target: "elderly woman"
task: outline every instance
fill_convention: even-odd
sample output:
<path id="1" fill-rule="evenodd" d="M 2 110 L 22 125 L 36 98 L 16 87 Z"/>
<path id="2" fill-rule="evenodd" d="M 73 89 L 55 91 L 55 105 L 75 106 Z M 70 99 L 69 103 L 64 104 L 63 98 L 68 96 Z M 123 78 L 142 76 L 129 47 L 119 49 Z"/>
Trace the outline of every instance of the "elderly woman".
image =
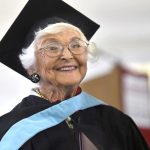
<path id="1" fill-rule="evenodd" d="M 50 25 L 37 33 L 34 41 L 29 48 L 23 50 L 24 54 L 20 56 L 23 65 L 31 77 L 32 82 L 39 82 L 40 87 L 34 91 L 46 98 L 50 102 L 62 101 L 63 100 L 71 97 L 75 95 L 77 91 L 79 84 L 85 76 L 87 68 L 87 60 L 88 42 L 82 32 L 77 28 L 69 24 L 63 23 L 55 23 L 57 24 Z"/>
<path id="2" fill-rule="evenodd" d="M 69 23 L 56 23 L 49 25 L 45 28 L 37 32 L 34 40 L 28 48 L 23 49 L 23 53 L 20 57 L 22 64 L 28 73 L 32 81 L 38 83 L 38 87 L 33 89 L 32 94 L 22 100 L 22 102 L 15 107 L 11 112 L 1 117 L 0 121 L 3 127 L 0 131 L 0 150 L 18 150 L 16 149 L 25 150 L 148 150 L 148 147 L 138 129 L 132 120 L 126 115 L 114 108 L 105 104 L 100 100 L 82 91 L 80 87 L 81 82 L 85 76 L 87 71 L 87 61 L 94 53 L 93 48 L 80 29 Z"/>

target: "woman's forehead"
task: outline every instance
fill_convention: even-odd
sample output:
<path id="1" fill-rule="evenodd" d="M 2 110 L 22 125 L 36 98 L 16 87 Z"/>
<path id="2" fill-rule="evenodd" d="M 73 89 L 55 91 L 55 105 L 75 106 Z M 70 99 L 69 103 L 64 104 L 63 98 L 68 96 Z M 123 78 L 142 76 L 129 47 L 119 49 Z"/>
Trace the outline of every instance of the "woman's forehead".
<path id="1" fill-rule="evenodd" d="M 55 33 L 48 33 L 42 36 L 38 39 L 38 44 L 39 42 L 42 43 L 48 41 L 54 41 L 65 40 L 69 40 L 69 41 L 74 39 L 81 38 L 81 36 L 79 32 L 77 30 L 73 29 L 69 29 Z"/>

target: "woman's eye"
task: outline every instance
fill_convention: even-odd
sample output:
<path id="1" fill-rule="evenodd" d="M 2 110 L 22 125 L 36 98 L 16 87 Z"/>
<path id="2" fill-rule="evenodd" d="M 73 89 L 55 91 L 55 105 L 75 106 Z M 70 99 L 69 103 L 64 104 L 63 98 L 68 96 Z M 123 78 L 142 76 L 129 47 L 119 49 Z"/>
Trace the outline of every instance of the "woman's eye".
<path id="1" fill-rule="evenodd" d="M 54 46 L 51 46 L 47 48 L 51 51 L 58 50 L 58 47 Z"/>
<path id="2" fill-rule="evenodd" d="M 78 43 L 74 43 L 76 44 L 72 44 L 71 47 L 74 48 L 78 48 L 82 46 Z"/>

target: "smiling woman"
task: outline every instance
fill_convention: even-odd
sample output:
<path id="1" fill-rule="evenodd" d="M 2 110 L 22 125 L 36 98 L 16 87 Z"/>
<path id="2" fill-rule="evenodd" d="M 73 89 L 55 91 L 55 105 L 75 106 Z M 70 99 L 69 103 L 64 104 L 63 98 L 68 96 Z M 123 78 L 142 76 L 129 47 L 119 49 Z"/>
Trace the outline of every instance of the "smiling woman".
<path id="1" fill-rule="evenodd" d="M 25 68 L 26 75 L 31 81 L 37 84 L 37 88 L 31 89 L 31 94 L 23 99 L 12 111 L 0 117 L 0 150 L 83 150 L 148 150 L 148 147 L 137 127 L 131 118 L 114 108 L 103 103 L 104 102 L 96 98 L 81 90 L 80 84 L 87 72 L 87 61 L 93 57 L 96 51 L 93 48 L 89 40 L 99 26 L 78 12 L 72 13 L 72 9 L 62 1 L 38 0 L 31 0 L 27 5 L 17 19 L 0 44 L 0 52 L 4 55 L 0 55 L 0 59 L 10 67 L 23 74 L 21 67 Z M 25 25 L 20 19 L 25 19 L 30 16 L 31 24 L 28 19 Z M 56 10 L 57 19 L 53 16 Z M 52 16 L 46 20 L 47 14 Z M 35 28 L 34 23 L 38 26 L 38 30 Z M 29 31 L 33 31 L 34 34 L 30 35 Z M 21 64 L 19 65 L 18 57 L 21 60 Z M 38 11 L 42 9 L 44 11 Z"/>

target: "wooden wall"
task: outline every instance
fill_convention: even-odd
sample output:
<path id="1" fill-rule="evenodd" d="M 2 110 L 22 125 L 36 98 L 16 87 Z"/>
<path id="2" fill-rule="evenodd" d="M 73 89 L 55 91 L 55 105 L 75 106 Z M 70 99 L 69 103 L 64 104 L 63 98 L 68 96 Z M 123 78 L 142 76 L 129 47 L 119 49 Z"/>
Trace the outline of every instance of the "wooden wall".
<path id="1" fill-rule="evenodd" d="M 91 80 L 87 82 L 83 83 L 82 84 L 81 86 L 83 90 L 98 98 L 115 107 L 121 110 L 121 85 L 120 78 L 121 80 L 120 74 L 120 70 L 118 66 L 116 66 L 112 71 L 112 72 L 104 76 L 95 78 L 96 79 Z"/>

